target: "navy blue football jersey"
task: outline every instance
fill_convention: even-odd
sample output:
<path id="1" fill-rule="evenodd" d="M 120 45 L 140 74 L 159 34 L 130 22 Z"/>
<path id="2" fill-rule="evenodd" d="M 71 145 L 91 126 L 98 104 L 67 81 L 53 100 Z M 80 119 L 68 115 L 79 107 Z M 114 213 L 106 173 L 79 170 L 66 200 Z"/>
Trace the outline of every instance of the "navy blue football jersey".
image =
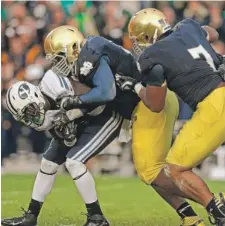
<path id="1" fill-rule="evenodd" d="M 130 52 L 108 40 L 102 37 L 96 36 L 92 36 L 87 38 L 87 40 L 81 50 L 77 63 L 76 73 L 80 82 L 87 84 L 89 87 L 93 87 L 92 80 L 95 73 L 98 68 L 101 57 L 106 56 L 109 60 L 109 65 L 112 72 L 115 77 L 117 74 L 134 78 L 140 81 L 140 74 L 137 68 L 136 62 L 134 58 Z M 114 100 L 111 104 L 113 108 L 121 114 L 125 118 L 130 118 L 133 110 L 137 104 L 140 100 L 138 96 L 134 93 L 130 91 L 121 91 L 118 86 L 116 96 Z"/>
<path id="2" fill-rule="evenodd" d="M 188 104 L 194 109 L 195 109 L 198 103 L 202 100 L 214 89 L 218 86 L 222 79 L 216 71 L 216 70 L 221 63 L 221 60 L 206 39 L 207 33 L 198 23 L 191 19 L 185 19 L 175 26 L 172 33 L 158 41 L 154 44 L 146 49 L 140 57 L 139 60 L 140 69 L 143 74 L 155 65 L 160 64 L 163 68 L 168 88 L 175 92 Z"/>

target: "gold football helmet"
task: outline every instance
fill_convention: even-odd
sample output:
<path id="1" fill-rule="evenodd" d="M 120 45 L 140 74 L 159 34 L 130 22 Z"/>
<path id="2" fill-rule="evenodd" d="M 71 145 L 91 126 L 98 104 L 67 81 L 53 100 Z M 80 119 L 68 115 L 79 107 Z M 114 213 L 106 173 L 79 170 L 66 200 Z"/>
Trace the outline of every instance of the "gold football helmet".
<path id="1" fill-rule="evenodd" d="M 139 56 L 142 51 L 142 49 L 156 42 L 159 37 L 163 34 L 171 29 L 171 27 L 168 23 L 166 18 L 164 14 L 158 10 L 153 8 L 146 8 L 136 13 L 131 19 L 129 23 L 128 28 L 129 36 L 133 43 L 133 49 Z"/>
<path id="2" fill-rule="evenodd" d="M 65 26 L 60 26 L 56 28 L 49 33 L 45 39 L 44 43 L 44 47 L 46 55 L 46 58 L 52 63 L 53 63 L 52 69 L 57 75 L 64 76 L 68 76 L 72 70 L 73 66 L 78 58 L 80 52 L 82 47 L 82 43 L 84 40 L 84 38 L 77 28 L 70 26 Z"/>

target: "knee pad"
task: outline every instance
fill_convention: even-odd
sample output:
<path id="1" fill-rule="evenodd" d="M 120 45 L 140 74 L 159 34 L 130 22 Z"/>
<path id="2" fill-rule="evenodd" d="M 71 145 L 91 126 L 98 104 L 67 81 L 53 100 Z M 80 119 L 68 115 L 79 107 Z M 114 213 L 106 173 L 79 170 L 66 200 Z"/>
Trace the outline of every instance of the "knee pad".
<path id="1" fill-rule="evenodd" d="M 66 167 L 70 174 L 74 181 L 75 180 L 76 180 L 80 178 L 87 172 L 87 168 L 86 167 L 83 163 L 76 160 L 75 160 L 68 158 L 67 157 L 66 164 L 65 162 Z"/>
<path id="2" fill-rule="evenodd" d="M 43 174 L 52 175 L 56 173 L 59 167 L 59 165 L 58 164 L 48 160 L 44 158 L 42 158 L 40 170 Z"/>

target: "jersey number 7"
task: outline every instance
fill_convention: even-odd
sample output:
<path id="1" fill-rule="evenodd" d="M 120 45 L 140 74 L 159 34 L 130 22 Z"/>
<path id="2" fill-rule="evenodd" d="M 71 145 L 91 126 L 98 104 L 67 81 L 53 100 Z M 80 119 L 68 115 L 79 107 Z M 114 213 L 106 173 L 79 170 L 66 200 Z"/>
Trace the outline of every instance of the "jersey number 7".
<path id="1" fill-rule="evenodd" d="M 194 59 L 200 59 L 202 55 L 203 57 L 204 55 L 204 58 L 211 68 L 215 71 L 216 71 L 215 65 L 213 60 L 210 54 L 206 51 L 202 45 L 198 45 L 200 46 L 194 48 L 188 49 L 188 51 Z"/>

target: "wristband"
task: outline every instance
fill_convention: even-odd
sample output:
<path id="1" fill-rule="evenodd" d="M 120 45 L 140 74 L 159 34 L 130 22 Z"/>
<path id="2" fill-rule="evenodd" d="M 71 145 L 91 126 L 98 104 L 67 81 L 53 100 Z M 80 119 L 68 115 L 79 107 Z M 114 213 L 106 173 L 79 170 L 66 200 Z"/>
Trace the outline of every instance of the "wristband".
<path id="1" fill-rule="evenodd" d="M 140 90 L 144 87 L 141 83 L 137 83 L 134 87 L 135 92 L 139 95 Z"/>

